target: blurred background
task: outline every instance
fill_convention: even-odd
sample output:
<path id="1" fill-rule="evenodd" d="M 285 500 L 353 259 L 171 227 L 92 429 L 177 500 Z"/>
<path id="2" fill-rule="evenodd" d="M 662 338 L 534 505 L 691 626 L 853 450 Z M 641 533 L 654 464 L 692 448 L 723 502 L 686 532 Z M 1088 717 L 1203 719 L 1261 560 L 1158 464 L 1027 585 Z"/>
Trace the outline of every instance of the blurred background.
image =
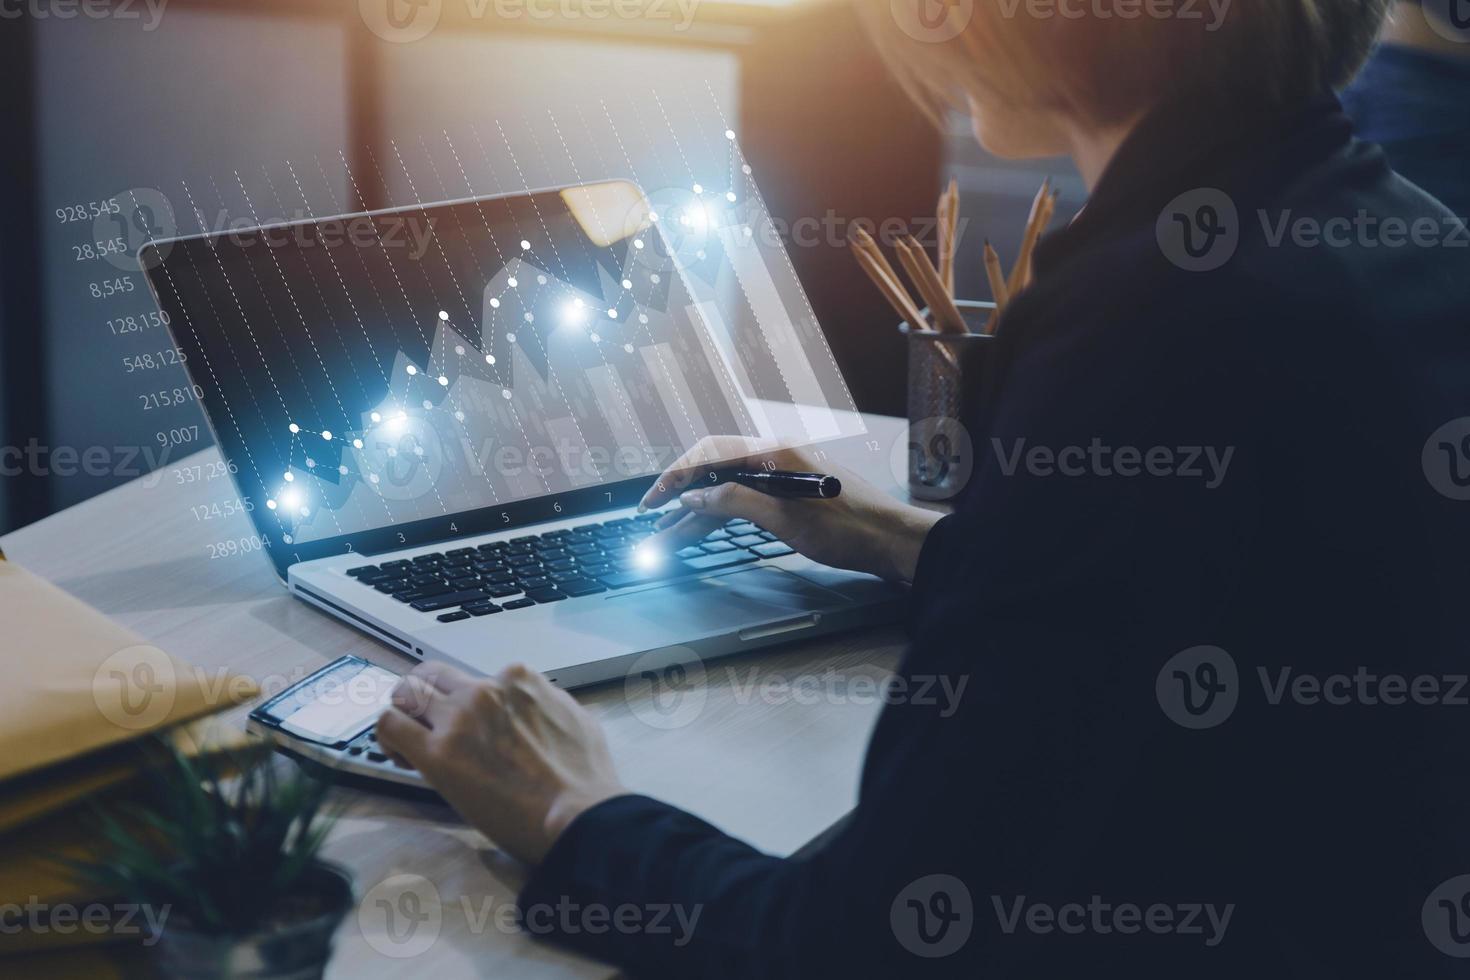
<path id="1" fill-rule="evenodd" d="M 171 346 L 138 275 L 136 291 L 118 286 L 122 270 L 106 256 L 107 202 L 133 188 L 207 187 L 289 161 L 344 160 L 359 184 L 329 191 L 337 200 L 374 209 L 414 200 L 373 162 L 393 152 L 390 142 L 550 109 L 569 112 L 642 88 L 708 87 L 733 120 L 757 180 L 860 408 L 902 415 L 904 351 L 891 312 L 848 255 L 845 236 L 852 221 L 925 235 L 941 187 L 954 175 L 963 196 L 957 291 L 967 298 L 988 299 L 979 251 L 987 236 L 1007 260 L 1013 256 L 1032 196 L 1046 174 L 1058 183 L 1064 217 L 1082 203 L 1081 184 L 1064 161 L 1017 164 L 991 159 L 975 145 L 962 118 L 938 131 L 915 110 L 884 72 L 850 7 L 827 2 L 725 3 L 660 0 L 238 0 L 89 0 L 84 6 L 52 3 L 6 21 L 0 40 L 5 171 L 0 205 L 0 533 L 30 523 L 208 444 L 201 412 L 191 400 L 142 410 L 139 396 L 185 383 L 179 366 L 148 361 Z M 168 431 L 195 424 L 204 442 L 167 448 Z"/>

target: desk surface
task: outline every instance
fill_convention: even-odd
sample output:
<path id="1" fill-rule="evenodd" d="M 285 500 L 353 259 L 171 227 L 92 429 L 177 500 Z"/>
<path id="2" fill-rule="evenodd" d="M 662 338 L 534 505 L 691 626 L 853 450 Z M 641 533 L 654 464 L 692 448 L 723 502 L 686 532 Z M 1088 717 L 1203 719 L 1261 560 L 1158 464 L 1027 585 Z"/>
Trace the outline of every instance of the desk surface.
<path id="1" fill-rule="evenodd" d="M 883 679 L 891 671 L 903 646 L 897 627 L 810 640 L 707 664 L 702 709 L 679 728 L 660 728 L 643 720 L 649 709 L 615 683 L 575 693 L 603 723 L 620 773 L 628 788 L 678 804 L 765 851 L 786 855 L 820 834 L 852 807 L 869 732 L 881 706 L 873 686 L 853 678 Z M 207 478 L 218 454 L 211 448 L 7 536 L 0 543 L 7 555 L 187 661 L 205 668 L 225 667 L 255 677 L 267 691 L 277 690 L 344 654 L 354 653 L 403 672 L 411 660 L 288 596 L 260 552 L 211 559 L 209 545 L 249 538 L 253 531 L 244 515 L 199 521 L 201 506 L 235 498 L 228 478 Z M 324 851 L 353 870 L 359 897 L 372 893 L 340 930 L 328 977 L 369 978 L 432 970 L 436 976 L 599 977 L 614 974 L 607 966 L 539 944 L 503 924 L 520 882 L 519 869 L 444 807 L 343 789 L 346 808 Z M 902 420 L 867 415 L 868 436 L 830 446 L 831 456 L 897 495 L 903 494 L 888 465 L 892 448 L 904 431 Z M 416 891 L 438 937 L 396 943 L 386 935 L 386 907 L 404 890 Z M 132 974 L 124 957 L 100 951 L 80 954 L 93 976 Z M 50 956 L 36 959 L 36 972 L 67 972 L 82 964 Z"/>

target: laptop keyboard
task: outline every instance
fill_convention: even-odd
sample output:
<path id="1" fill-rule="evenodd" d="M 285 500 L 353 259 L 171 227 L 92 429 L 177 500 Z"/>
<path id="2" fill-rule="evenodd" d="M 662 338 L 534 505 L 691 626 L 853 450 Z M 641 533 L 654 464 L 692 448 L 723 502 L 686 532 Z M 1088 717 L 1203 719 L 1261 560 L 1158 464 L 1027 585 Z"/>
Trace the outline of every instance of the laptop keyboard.
<path id="1" fill-rule="evenodd" d="M 767 531 L 744 520 L 734 519 L 693 545 L 651 564 L 634 560 L 633 549 L 650 534 L 661 513 L 650 513 L 485 544 L 348 569 L 347 573 L 365 587 L 371 587 L 443 622 L 453 622 L 744 564 L 791 554 L 793 550 Z"/>

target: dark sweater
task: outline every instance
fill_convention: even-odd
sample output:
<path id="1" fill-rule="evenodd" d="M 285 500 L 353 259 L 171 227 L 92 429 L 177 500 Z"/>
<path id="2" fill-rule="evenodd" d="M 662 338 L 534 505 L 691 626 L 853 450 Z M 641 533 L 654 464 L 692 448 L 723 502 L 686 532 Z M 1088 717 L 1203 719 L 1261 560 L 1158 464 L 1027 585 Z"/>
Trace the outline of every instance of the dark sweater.
<path id="1" fill-rule="evenodd" d="M 1288 113 L 1228 116 L 1198 107 L 1155 113 L 1121 148 L 1080 217 L 1038 248 L 1035 284 L 1008 309 L 970 426 L 977 465 L 958 510 L 930 532 L 913 589 L 912 640 L 901 674 L 968 680 L 955 712 L 916 702 L 886 707 L 869 747 L 857 810 L 841 835 L 802 861 L 765 856 L 678 809 L 636 795 L 610 800 L 575 820 L 522 892 L 521 905 L 677 905 L 698 918 L 691 933 L 555 930 L 548 937 L 642 974 L 687 977 L 942 976 L 1060 978 L 1094 972 L 1137 977 L 1462 977 L 1467 964 L 1436 949 L 1470 931 L 1470 886 L 1431 893 L 1470 868 L 1470 719 L 1465 601 L 1470 588 L 1470 500 L 1470 427 L 1429 440 L 1442 424 L 1470 415 L 1470 250 L 1439 229 L 1440 246 L 1371 244 L 1377 230 L 1335 247 L 1289 230 L 1273 245 L 1280 220 L 1396 217 L 1441 229 L 1448 212 L 1389 170 L 1378 148 L 1355 141 L 1335 99 Z M 1195 227 L 1196 261 L 1161 231 L 1200 219 L 1198 188 L 1221 190 L 1236 210 L 1215 208 L 1236 249 L 1213 271 L 1189 271 L 1172 262 L 1218 264 Z"/>

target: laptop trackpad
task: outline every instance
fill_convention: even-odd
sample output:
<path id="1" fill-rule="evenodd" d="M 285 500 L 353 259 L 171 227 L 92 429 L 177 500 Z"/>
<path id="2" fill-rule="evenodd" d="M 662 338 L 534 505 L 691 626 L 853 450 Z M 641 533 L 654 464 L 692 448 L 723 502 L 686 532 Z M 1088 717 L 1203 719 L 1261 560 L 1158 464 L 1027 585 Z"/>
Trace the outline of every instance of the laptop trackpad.
<path id="1" fill-rule="evenodd" d="M 782 569 L 762 567 L 699 579 L 677 580 L 663 585 L 610 595 L 605 600 L 604 611 L 637 618 L 650 625 L 686 636 L 787 619 L 805 613 L 845 606 L 849 601 L 843 596 Z"/>

